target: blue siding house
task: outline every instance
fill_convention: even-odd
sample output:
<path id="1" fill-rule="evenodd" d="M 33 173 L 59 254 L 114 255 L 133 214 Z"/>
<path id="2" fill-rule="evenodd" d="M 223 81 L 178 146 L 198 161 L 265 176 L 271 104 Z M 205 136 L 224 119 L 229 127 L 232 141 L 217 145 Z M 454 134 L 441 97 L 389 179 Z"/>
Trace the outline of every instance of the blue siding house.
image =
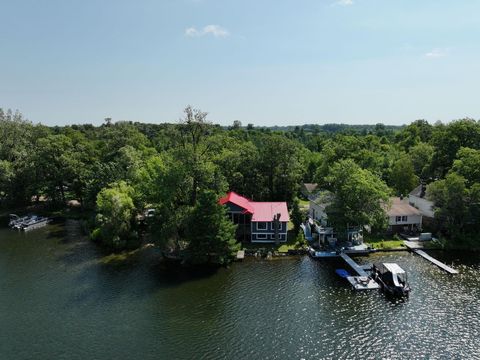
<path id="1" fill-rule="evenodd" d="M 278 232 L 278 242 L 287 242 L 287 231 L 289 216 L 286 202 L 255 202 L 248 199 L 233 192 L 229 192 L 227 195 L 219 200 L 220 204 L 224 205 L 228 208 L 228 212 L 233 222 L 238 225 L 237 232 L 238 237 L 245 241 L 249 239 L 251 242 L 262 243 L 270 243 L 275 242 L 275 233 Z M 275 230 L 275 224 L 279 227 Z M 278 218 L 278 222 L 274 221 Z"/>

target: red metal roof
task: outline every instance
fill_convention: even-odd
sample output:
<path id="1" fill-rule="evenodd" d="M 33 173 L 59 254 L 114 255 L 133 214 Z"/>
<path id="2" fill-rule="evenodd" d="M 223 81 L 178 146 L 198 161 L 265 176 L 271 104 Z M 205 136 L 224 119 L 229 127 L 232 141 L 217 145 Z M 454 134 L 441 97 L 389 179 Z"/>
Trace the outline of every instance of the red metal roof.
<path id="1" fill-rule="evenodd" d="M 252 221 L 256 222 L 263 221 L 267 221 L 265 222 L 273 221 L 273 217 L 277 214 L 280 214 L 280 222 L 289 222 L 289 215 L 286 202 L 254 202 L 244 197 L 233 192 L 229 192 L 227 195 L 219 200 L 219 203 L 223 205 L 230 202 L 246 210 L 244 211 L 252 214 Z"/>
<path id="2" fill-rule="evenodd" d="M 254 209 L 253 215 L 251 220 L 255 222 L 263 221 L 268 222 L 273 220 L 274 215 L 280 214 L 280 222 L 289 222 L 289 215 L 286 202 L 250 202 Z"/>
<path id="3" fill-rule="evenodd" d="M 219 204 L 223 205 L 229 202 L 230 202 L 238 206 L 243 208 L 247 212 L 253 214 L 253 208 L 250 203 L 250 200 L 244 197 L 239 195 L 232 191 L 232 192 L 227 193 L 227 195 L 219 200 Z"/>

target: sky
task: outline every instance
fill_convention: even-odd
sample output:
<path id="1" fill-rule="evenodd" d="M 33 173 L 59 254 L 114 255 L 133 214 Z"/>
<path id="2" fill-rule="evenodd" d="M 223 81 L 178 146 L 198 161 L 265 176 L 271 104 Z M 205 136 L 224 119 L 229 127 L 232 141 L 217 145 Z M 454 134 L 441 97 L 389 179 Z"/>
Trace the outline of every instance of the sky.
<path id="1" fill-rule="evenodd" d="M 232 124 L 234 120 L 261 126 L 337 123 L 358 124 L 406 124 L 418 119 L 449 121 L 465 117 L 480 118 L 478 87 L 480 83 L 480 0 L 470 0 L 217 0 L 0 0 L 0 108 L 19 109 L 30 121 L 53 125 L 84 123 L 100 124 L 107 118 L 155 123 L 179 121 L 187 104 L 207 112 L 210 121 L 224 125 Z"/>

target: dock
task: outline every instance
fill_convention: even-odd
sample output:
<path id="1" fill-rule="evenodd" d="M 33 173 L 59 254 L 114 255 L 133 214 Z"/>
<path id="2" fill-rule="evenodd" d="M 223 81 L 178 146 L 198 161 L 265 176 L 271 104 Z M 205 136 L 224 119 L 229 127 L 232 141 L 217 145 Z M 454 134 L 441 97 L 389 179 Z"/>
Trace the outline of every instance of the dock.
<path id="1" fill-rule="evenodd" d="M 351 276 L 347 277 L 348 282 L 350 283 L 355 290 L 372 290 L 380 288 L 379 284 L 374 281 L 364 269 L 367 269 L 372 266 L 362 266 L 357 264 L 354 260 L 344 253 L 340 253 L 339 255 L 359 276 Z"/>
<path id="2" fill-rule="evenodd" d="M 448 273 L 451 274 L 458 274 L 458 271 L 443 263 L 429 255 L 422 250 L 413 246 L 407 241 L 404 241 L 405 245 L 409 250 L 418 255 L 429 261 Z"/>
<path id="3" fill-rule="evenodd" d="M 346 254 L 344 253 L 340 253 L 339 256 L 340 257 L 359 275 L 357 276 L 362 276 L 367 277 L 369 276 L 362 267 L 358 265 L 355 261 Z"/>

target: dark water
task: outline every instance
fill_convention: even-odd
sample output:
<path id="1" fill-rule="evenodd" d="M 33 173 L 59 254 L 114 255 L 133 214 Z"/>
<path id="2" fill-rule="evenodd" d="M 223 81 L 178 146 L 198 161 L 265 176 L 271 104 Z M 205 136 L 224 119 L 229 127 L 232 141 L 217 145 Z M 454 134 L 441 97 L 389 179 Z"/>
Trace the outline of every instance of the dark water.
<path id="1" fill-rule="evenodd" d="M 355 294 L 334 274 L 335 264 L 315 261 L 307 257 L 269 261 L 247 261 L 211 274 L 181 274 L 163 269 L 149 252 L 134 253 L 125 259 L 101 254 L 95 246 L 83 240 L 75 223 L 70 222 L 63 226 L 50 226 L 25 235 L 4 229 L 0 230 L 0 359 L 209 359 L 224 358 L 247 359 L 320 359 L 471 359 L 480 358 L 480 258 L 475 254 L 457 254 L 447 257 L 439 252 L 433 255 L 452 264 L 462 272 L 460 276 L 449 276 L 419 257 L 406 253 L 394 253 L 371 256 L 358 261 L 396 261 L 408 272 L 413 290 L 409 301 L 395 304 L 376 291 Z"/>

